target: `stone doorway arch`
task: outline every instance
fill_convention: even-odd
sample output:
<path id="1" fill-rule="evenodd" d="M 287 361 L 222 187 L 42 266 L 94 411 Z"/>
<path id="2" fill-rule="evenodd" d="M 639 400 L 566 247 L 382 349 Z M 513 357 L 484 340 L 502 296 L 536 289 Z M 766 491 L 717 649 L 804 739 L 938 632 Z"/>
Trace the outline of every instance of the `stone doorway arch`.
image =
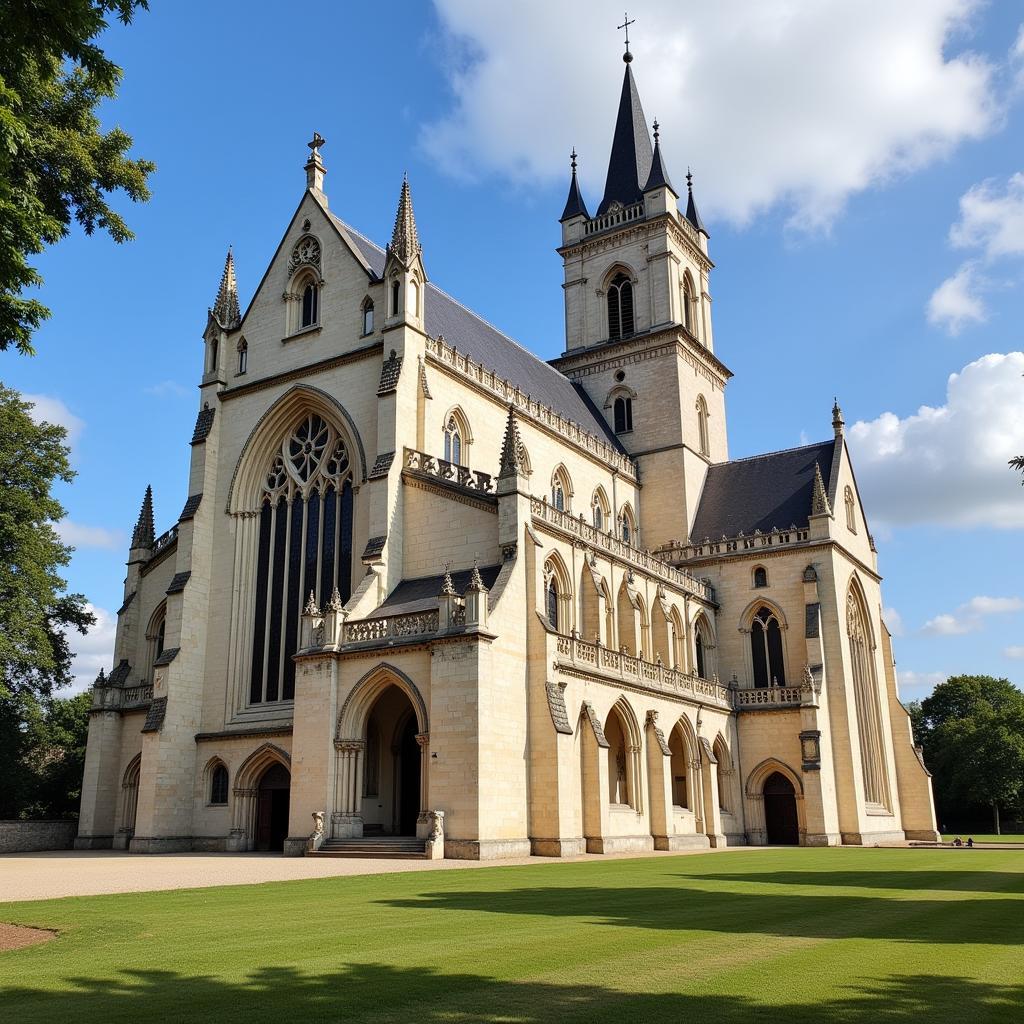
<path id="1" fill-rule="evenodd" d="M 799 829 L 796 796 L 795 789 L 789 779 L 779 772 L 774 772 L 765 781 L 763 791 L 766 839 L 769 845 L 799 845 Z"/>
<path id="2" fill-rule="evenodd" d="M 264 770 L 257 787 L 256 812 L 253 833 L 253 847 L 259 851 L 283 851 L 288 832 L 290 797 L 290 772 L 279 762 L 275 762 Z"/>

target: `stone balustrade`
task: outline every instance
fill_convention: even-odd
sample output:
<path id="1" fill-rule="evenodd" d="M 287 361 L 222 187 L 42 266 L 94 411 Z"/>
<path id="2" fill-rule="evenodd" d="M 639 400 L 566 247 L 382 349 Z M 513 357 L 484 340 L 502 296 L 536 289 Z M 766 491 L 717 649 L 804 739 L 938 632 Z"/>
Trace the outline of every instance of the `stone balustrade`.
<path id="1" fill-rule="evenodd" d="M 479 494 L 493 496 L 495 487 L 492 476 L 484 472 L 471 470 L 464 466 L 451 463 L 437 457 L 411 449 L 404 448 L 404 467 L 412 472 L 435 478 L 443 482 L 449 483 Z"/>
<path id="2" fill-rule="evenodd" d="M 534 519 L 552 526 L 582 540 L 594 548 L 604 551 L 638 569 L 666 582 L 688 594 L 708 603 L 715 603 L 714 588 L 707 582 L 669 564 L 656 554 L 638 549 L 613 535 L 597 529 L 582 518 L 556 509 L 544 499 L 533 497 L 531 501 L 531 513 Z"/>
<path id="3" fill-rule="evenodd" d="M 643 201 L 630 206 L 622 207 L 588 221 L 584 230 L 585 236 L 589 236 L 629 223 L 643 219 L 645 215 L 645 205 Z"/>
<path id="4" fill-rule="evenodd" d="M 772 708 L 798 706 L 802 703 L 804 693 L 800 687 L 784 687 L 775 686 L 759 688 L 741 688 L 734 691 L 736 710 L 755 710 L 759 708 Z"/>
<path id="5" fill-rule="evenodd" d="M 731 691 L 716 679 L 706 679 L 672 669 L 662 664 L 654 663 L 573 637 L 559 636 L 557 640 L 557 654 L 560 662 L 578 671 L 597 674 L 673 696 L 689 697 L 695 700 L 714 704 L 725 709 L 732 709 Z"/>
<path id="6" fill-rule="evenodd" d="M 357 643 L 374 642 L 435 634 L 439 631 L 440 626 L 438 609 L 429 611 L 364 620 L 344 624 L 342 633 L 343 643 Z"/>
<path id="7" fill-rule="evenodd" d="M 154 688 L 152 683 L 140 683 L 133 686 L 125 687 L 121 692 L 121 706 L 124 708 L 147 704 L 152 700 Z"/>
<path id="8" fill-rule="evenodd" d="M 426 339 L 425 348 L 429 356 L 494 394 L 505 404 L 511 404 L 522 414 L 554 432 L 570 443 L 604 462 L 609 468 L 616 469 L 631 481 L 636 482 L 636 468 L 629 457 L 556 410 L 533 399 L 519 387 L 456 349 L 440 337 Z"/>
<path id="9" fill-rule="evenodd" d="M 178 534 L 178 524 L 176 524 L 156 538 L 151 550 L 150 559 L 154 558 L 177 540 Z"/>
<path id="10" fill-rule="evenodd" d="M 794 525 L 782 531 L 776 527 L 767 532 L 757 531 L 749 535 L 741 533 L 733 537 L 723 537 L 718 540 L 706 538 L 699 542 L 691 543 L 672 542 L 653 553 L 658 559 L 673 563 L 680 563 L 693 560 L 734 553 L 796 545 L 809 540 L 810 532 L 808 527 L 798 527 Z"/>

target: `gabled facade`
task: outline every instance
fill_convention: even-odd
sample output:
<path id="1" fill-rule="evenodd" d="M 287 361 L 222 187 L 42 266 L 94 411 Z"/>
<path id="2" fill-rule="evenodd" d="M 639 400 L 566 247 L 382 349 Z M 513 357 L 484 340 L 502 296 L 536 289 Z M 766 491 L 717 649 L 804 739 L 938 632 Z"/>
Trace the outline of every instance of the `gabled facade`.
<path id="1" fill-rule="evenodd" d="M 381 249 L 329 209 L 320 135 L 311 140 L 305 191 L 244 314 L 230 251 L 205 330 L 188 493 L 174 527 L 157 537 L 148 489 L 133 535 L 112 668 L 95 683 L 78 844 L 146 851 L 275 848 L 294 854 L 375 843 L 475 858 L 773 842 L 862 843 L 935 835 L 930 789 L 898 697 L 876 562 L 836 406 L 830 442 L 729 462 L 724 394 L 730 373 L 713 351 L 708 240 L 689 178 L 682 214 L 656 126 L 652 145 L 631 67 L 627 62 L 604 195 L 591 218 L 574 167 L 561 225 L 567 347 L 547 365 L 441 290 L 428 276 L 408 181 L 401 183 L 392 239 Z"/>

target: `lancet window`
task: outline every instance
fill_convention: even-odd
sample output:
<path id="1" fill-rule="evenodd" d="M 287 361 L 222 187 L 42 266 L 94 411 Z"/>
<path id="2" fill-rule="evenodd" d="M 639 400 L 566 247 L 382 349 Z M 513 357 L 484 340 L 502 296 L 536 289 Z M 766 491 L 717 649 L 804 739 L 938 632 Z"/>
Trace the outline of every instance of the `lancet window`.
<path id="1" fill-rule="evenodd" d="M 887 808 L 889 803 L 885 760 L 883 751 L 881 718 L 873 655 L 865 611 L 856 591 L 851 586 L 847 599 L 847 631 L 859 736 L 865 799 L 868 804 Z"/>
<path id="2" fill-rule="evenodd" d="M 351 460 L 345 439 L 319 415 L 312 413 L 302 417 L 269 460 L 260 510 L 250 695 L 251 704 L 294 699 L 295 666 L 291 656 L 297 651 L 299 622 L 303 604 L 312 590 L 321 607 L 329 601 L 336 587 L 342 602 L 351 596 L 353 493 Z"/>
<path id="3" fill-rule="evenodd" d="M 609 339 L 616 340 L 630 336 L 635 333 L 634 318 L 633 288 L 630 280 L 624 273 L 618 272 L 609 283 L 607 296 Z"/>
<path id="4" fill-rule="evenodd" d="M 755 687 L 786 686 L 785 679 L 782 633 L 779 620 L 769 607 L 762 606 L 753 617 L 750 630 L 754 683 Z"/>

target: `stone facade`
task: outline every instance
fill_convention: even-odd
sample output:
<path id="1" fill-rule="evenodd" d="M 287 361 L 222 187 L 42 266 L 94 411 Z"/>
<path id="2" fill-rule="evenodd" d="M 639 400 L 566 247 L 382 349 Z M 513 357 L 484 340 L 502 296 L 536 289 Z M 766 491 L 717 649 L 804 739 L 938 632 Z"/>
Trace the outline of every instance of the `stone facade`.
<path id="1" fill-rule="evenodd" d="M 617 131 L 613 160 L 636 177 L 636 196 L 606 195 L 600 216 L 589 217 L 574 175 L 562 227 L 566 352 L 549 367 L 442 293 L 428 279 L 407 182 L 403 183 L 392 242 L 382 251 L 329 211 L 319 135 L 310 144 L 306 189 L 245 315 L 241 314 L 231 253 L 204 334 L 199 408 L 182 517 L 157 538 L 148 493 L 132 540 L 112 670 L 95 683 L 77 846 L 116 846 L 139 852 L 276 848 L 295 855 L 366 836 L 417 835 L 432 856 L 487 858 L 792 842 L 819 846 L 935 836 L 930 781 L 914 748 L 898 694 L 874 551 L 836 408 L 830 441 L 749 465 L 729 462 L 724 392 L 731 374 L 713 350 L 708 239 L 690 188 L 684 215 L 659 155 Z M 644 124 L 628 65 L 619 120 Z M 769 490 L 794 521 L 753 524 Z M 741 504 L 753 518 L 740 529 L 733 514 Z"/>

